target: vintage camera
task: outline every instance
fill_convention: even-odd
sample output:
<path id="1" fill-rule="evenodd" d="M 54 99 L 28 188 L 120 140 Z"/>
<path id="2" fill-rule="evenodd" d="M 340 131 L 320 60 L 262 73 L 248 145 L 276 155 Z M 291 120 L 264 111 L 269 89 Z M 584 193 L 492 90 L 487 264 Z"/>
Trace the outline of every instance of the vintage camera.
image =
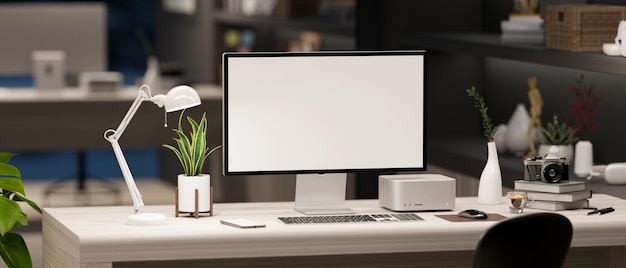
<path id="1" fill-rule="evenodd" d="M 524 160 L 524 175 L 523 179 L 528 181 L 539 180 L 549 183 L 554 183 L 569 179 L 568 170 L 569 172 L 569 161 L 565 158 L 549 154 L 544 157 L 538 156 Z"/>

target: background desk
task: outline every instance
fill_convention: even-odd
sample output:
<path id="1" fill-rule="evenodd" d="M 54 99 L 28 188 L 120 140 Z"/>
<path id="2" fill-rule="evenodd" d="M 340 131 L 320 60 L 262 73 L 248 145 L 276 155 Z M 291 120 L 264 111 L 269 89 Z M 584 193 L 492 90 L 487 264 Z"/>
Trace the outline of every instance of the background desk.
<path id="1" fill-rule="evenodd" d="M 43 217 L 43 267 L 136 267 L 143 264 L 149 267 L 161 267 L 156 261 L 165 261 L 162 267 L 183 264 L 187 267 L 226 267 L 230 265 L 238 267 L 261 267 L 265 266 L 298 267 L 471 267 L 473 252 L 480 235 L 496 221 L 458 222 L 449 222 L 434 215 L 441 214 L 454 214 L 466 208 L 476 208 L 510 217 L 506 205 L 476 205 L 476 198 L 457 198 L 456 211 L 419 213 L 425 222 L 343 224 L 285 225 L 277 221 L 276 216 L 300 215 L 294 211 L 292 202 L 266 203 L 227 203 L 215 205 L 215 216 L 197 219 L 185 217 L 174 218 L 174 206 L 149 206 L 144 208 L 143 212 L 160 212 L 168 215 L 168 226 L 141 227 L 125 225 L 126 216 L 133 211 L 131 207 L 44 208 Z M 613 206 L 617 211 L 601 216 L 586 216 L 586 211 L 579 210 L 560 212 L 572 220 L 574 227 L 573 247 L 568 257 L 567 267 L 625 267 L 626 223 L 626 201 L 610 196 L 598 194 L 591 199 L 592 206 L 602 207 Z M 244 218 L 268 224 L 266 228 L 250 229 L 240 229 L 219 224 L 219 219 Z M 360 213 L 388 212 L 378 206 L 378 200 L 350 200 L 346 204 Z M 532 257 L 532 249 L 527 249 L 526 253 L 521 252 L 519 257 Z M 525 213 L 538 212 L 528 208 Z"/>
<path id="2" fill-rule="evenodd" d="M 3 150 L 16 151 L 100 148 L 110 148 L 110 144 L 103 137 L 104 131 L 110 128 L 116 129 L 138 94 L 138 87 L 127 87 L 118 91 L 110 92 L 90 92 L 74 88 L 57 90 L 15 89 L 0 88 L 0 119 L 8 128 L 3 129 L 3 140 L 12 142 L 3 145 Z M 164 110 L 152 104 L 143 104 L 120 140 L 121 147 L 150 147 L 159 146 L 165 141 L 169 141 L 172 136 L 171 127 L 164 128 Z M 221 134 L 221 108 L 222 92 L 221 87 L 209 85 L 193 85 L 202 99 L 201 109 L 190 109 L 187 113 L 194 116 L 206 111 L 208 116 L 213 115 L 220 121 L 210 121 L 208 132 L 210 137 L 219 138 Z M 175 126 L 178 120 L 178 113 L 168 116 L 168 125 Z M 152 91 L 153 95 L 166 93 Z M 216 144 L 220 140 L 211 140 Z"/>

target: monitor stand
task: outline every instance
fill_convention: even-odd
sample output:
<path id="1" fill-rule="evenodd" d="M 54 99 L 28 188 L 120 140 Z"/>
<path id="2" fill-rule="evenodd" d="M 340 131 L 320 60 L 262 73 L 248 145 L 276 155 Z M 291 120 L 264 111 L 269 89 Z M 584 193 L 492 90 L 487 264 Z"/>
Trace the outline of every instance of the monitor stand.
<path id="1" fill-rule="evenodd" d="M 343 173 L 335 173 L 331 174 L 297 174 L 296 179 L 295 204 L 295 210 L 307 215 L 325 215 L 348 214 L 354 214 L 355 212 L 345 206 L 346 186 L 347 174 Z"/>

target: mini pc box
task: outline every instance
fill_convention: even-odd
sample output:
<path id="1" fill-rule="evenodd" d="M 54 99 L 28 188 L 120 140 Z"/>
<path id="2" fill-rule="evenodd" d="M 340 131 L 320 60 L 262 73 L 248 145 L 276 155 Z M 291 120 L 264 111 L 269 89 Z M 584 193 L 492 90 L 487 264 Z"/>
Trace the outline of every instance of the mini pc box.
<path id="1" fill-rule="evenodd" d="M 424 211 L 453 210 L 455 207 L 456 191 L 456 180 L 446 176 L 438 174 L 408 174 L 404 175 L 383 175 L 379 176 L 379 206 L 395 211 Z"/>

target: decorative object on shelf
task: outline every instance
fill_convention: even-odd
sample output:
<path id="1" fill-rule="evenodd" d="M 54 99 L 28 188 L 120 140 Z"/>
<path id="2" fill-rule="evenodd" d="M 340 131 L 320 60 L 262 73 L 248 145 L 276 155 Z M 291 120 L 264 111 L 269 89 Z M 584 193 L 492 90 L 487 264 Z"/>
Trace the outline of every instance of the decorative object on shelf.
<path id="1" fill-rule="evenodd" d="M 626 40 L 626 21 L 622 20 L 618 25 L 617 35 L 616 35 L 614 43 L 604 43 L 602 47 L 602 51 L 607 55 L 612 56 L 626 56 L 626 46 L 622 46 L 621 43 L 623 39 Z"/>
<path id="2" fill-rule="evenodd" d="M 143 84 L 147 85 L 150 89 L 159 92 L 163 91 L 161 80 L 161 74 L 159 62 L 157 56 L 149 56 L 147 60 L 147 66 L 146 71 L 143 78 Z"/>
<path id="3" fill-rule="evenodd" d="M 526 137 L 526 133 L 528 132 L 528 127 L 530 123 L 530 116 L 523 103 L 518 103 L 512 115 L 507 124 L 507 130 L 505 136 L 505 142 L 507 147 L 507 151 L 511 152 L 515 155 L 521 157 L 528 151 L 529 147 L 528 141 Z"/>
<path id="4" fill-rule="evenodd" d="M 610 5 L 599 5 L 577 4 L 560 5 L 547 5 L 546 10 L 545 22 L 546 36 L 546 48 L 579 52 L 586 51 L 602 51 L 603 44 L 613 42 L 615 38 L 614 35 L 618 28 L 619 22 L 626 19 L 626 6 Z"/>
<path id="5" fill-rule="evenodd" d="M 146 226 L 153 225 L 163 225 L 167 224 L 167 219 L 165 215 L 154 213 L 139 213 L 139 208 L 144 206 L 141 194 L 138 189 L 124 156 L 118 141 L 134 115 L 144 101 L 149 101 L 165 109 L 165 113 L 177 111 L 200 105 L 200 98 L 197 92 L 189 86 L 183 85 L 172 88 L 165 96 L 161 94 L 152 96 L 149 86 L 143 84 L 139 89 L 138 95 L 131 106 L 123 119 L 117 129 L 109 129 L 104 132 L 104 138 L 111 143 L 112 147 L 133 201 L 134 213 L 128 216 L 125 224 Z"/>
<path id="6" fill-rule="evenodd" d="M 493 136 L 494 136 L 494 141 L 496 144 L 497 151 L 502 154 L 506 153 L 506 148 L 505 137 L 507 129 L 507 125 L 505 124 L 500 124 L 496 126 L 496 130 Z"/>
<path id="7" fill-rule="evenodd" d="M 533 131 L 542 129 L 541 116 L 543 105 L 543 100 L 540 92 L 536 86 L 536 76 L 532 76 L 528 78 L 528 85 L 529 89 L 528 94 L 530 105 L 530 116 L 529 125 L 526 134 L 527 141 L 530 149 L 528 154 L 523 158 L 525 159 L 537 156 L 537 153 L 535 145 L 535 140 L 533 136 Z"/>
<path id="8" fill-rule="evenodd" d="M 21 174 L 18 168 L 8 163 L 15 154 L 7 152 L 0 152 L 0 255 L 7 267 L 32 267 L 32 260 L 27 246 L 21 234 L 10 231 L 15 227 L 19 227 L 28 226 L 27 216 L 18 202 L 24 202 L 41 214 L 41 208 L 34 202 L 25 197 L 26 196 L 21 178 Z"/>
<path id="9" fill-rule="evenodd" d="M 538 15 L 539 1 L 540 0 L 514 0 L 514 10 L 515 14 L 521 14 Z"/>
<path id="10" fill-rule="evenodd" d="M 469 96 L 473 98 L 474 100 L 475 107 L 477 107 L 481 115 L 484 135 L 487 139 L 488 156 L 486 164 L 482 172 L 480 177 L 477 202 L 480 204 L 502 204 L 502 180 L 497 149 L 494 140 L 494 133 L 498 129 L 494 129 L 492 121 L 488 114 L 488 108 L 482 96 L 474 87 L 471 88 L 466 90 Z"/>
<path id="11" fill-rule="evenodd" d="M 594 93 L 595 89 L 593 83 L 589 86 L 584 84 L 584 75 L 581 74 L 575 78 L 575 85 L 568 89 L 576 96 L 570 108 L 564 115 L 564 120 L 574 120 L 573 129 L 576 135 L 580 139 L 575 146 L 574 161 L 574 172 L 579 178 L 587 177 L 590 173 L 593 166 L 593 145 L 590 140 L 590 135 L 596 131 L 599 125 L 594 120 L 597 113 L 597 104 L 603 100 L 603 97 Z"/>
<path id="12" fill-rule="evenodd" d="M 201 120 L 198 122 L 189 116 L 186 117 L 191 129 L 186 137 L 182 124 L 184 114 L 184 110 L 180 115 L 177 128 L 172 130 L 179 136 L 175 139 L 178 148 L 167 144 L 162 145 L 174 152 L 182 165 L 185 174 L 178 174 L 176 194 L 177 198 L 176 203 L 176 216 L 180 212 L 185 212 L 193 214 L 197 219 L 200 212 L 213 214 L 212 209 L 212 193 L 210 182 L 210 175 L 202 173 L 204 162 L 210 154 L 222 146 L 217 146 L 212 149 L 208 148 L 206 133 L 208 124 L 206 117 L 206 113 L 203 113 Z"/>
<path id="13" fill-rule="evenodd" d="M 321 50 L 322 39 L 321 34 L 313 31 L 302 31 L 299 36 L 299 40 L 294 40 L 289 42 L 288 51 L 302 51 L 304 52 L 317 51 Z"/>
<path id="14" fill-rule="evenodd" d="M 564 157 L 569 160 L 573 160 L 574 152 L 574 148 L 573 144 L 579 139 L 575 135 L 574 130 L 565 123 L 559 123 L 558 116 L 554 115 L 552 121 L 547 123 L 546 127 L 541 127 L 540 138 L 541 143 L 539 149 L 539 156 L 544 156 L 548 154 L 554 155 L 558 157 Z"/>
<path id="15" fill-rule="evenodd" d="M 603 171 L 605 181 L 609 184 L 614 185 L 622 185 L 626 184 L 626 162 L 619 162 L 617 163 L 613 163 L 606 165 L 604 172 Z"/>

